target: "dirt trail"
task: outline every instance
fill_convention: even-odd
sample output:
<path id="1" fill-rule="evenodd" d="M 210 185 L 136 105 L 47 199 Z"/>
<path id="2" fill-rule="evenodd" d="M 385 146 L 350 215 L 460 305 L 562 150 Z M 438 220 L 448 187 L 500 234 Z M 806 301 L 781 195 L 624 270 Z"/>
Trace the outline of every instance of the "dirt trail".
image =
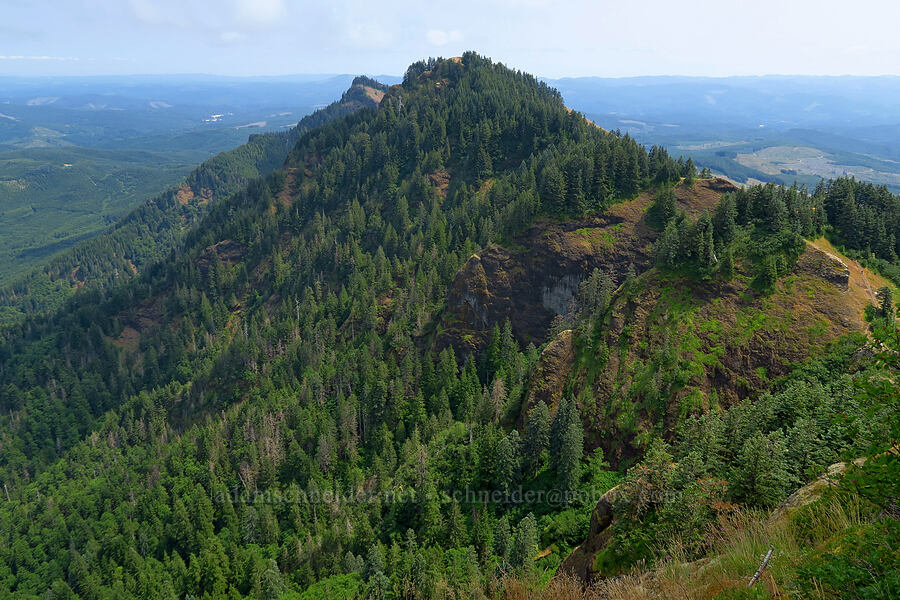
<path id="1" fill-rule="evenodd" d="M 867 278 L 864 270 L 861 270 L 861 275 L 869 296 L 874 300 L 876 296 L 871 287 Z"/>
<path id="2" fill-rule="evenodd" d="M 878 304 L 876 290 L 883 286 L 891 286 L 890 282 L 879 275 L 868 270 L 858 262 L 845 256 L 836 249 L 824 238 L 808 242 L 813 246 L 837 258 L 846 265 L 850 272 L 850 284 L 848 292 L 855 296 L 863 306 L 868 302 Z"/>

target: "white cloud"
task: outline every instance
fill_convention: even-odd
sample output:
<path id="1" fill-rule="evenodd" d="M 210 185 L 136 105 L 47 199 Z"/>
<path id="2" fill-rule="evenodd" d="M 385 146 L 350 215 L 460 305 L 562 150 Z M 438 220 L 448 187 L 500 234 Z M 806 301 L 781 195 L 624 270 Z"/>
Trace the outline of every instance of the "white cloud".
<path id="1" fill-rule="evenodd" d="M 447 31 L 435 29 L 431 29 L 426 33 L 426 37 L 429 42 L 430 43 L 437 46 L 442 46 L 452 42 L 458 42 L 462 40 L 463 36 L 461 32 L 457 30 Z"/>
<path id="2" fill-rule="evenodd" d="M 27 60 L 50 61 L 79 61 L 79 57 L 63 56 L 31 55 L 0 55 L 0 60 Z"/>
<path id="3" fill-rule="evenodd" d="M 378 24 L 371 22 L 357 23 L 349 25 L 345 30 L 345 39 L 352 45 L 362 48 L 383 48 L 388 47 L 394 42 L 394 37 L 392 33 Z"/>
<path id="4" fill-rule="evenodd" d="M 284 18 L 287 14 L 287 7 L 284 0 L 234 0 L 235 16 L 239 24 L 263 25 L 267 25 L 275 23 Z"/>

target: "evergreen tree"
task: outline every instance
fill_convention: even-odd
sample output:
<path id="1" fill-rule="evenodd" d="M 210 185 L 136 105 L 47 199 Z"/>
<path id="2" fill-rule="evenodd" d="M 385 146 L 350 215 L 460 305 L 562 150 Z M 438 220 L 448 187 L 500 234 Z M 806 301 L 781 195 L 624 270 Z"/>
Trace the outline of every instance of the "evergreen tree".
<path id="1" fill-rule="evenodd" d="M 384 573 L 386 569 L 386 560 L 383 546 L 378 543 L 374 543 L 369 549 L 365 563 L 364 570 L 364 575 L 367 579 L 371 579 L 378 573 Z"/>
<path id="2" fill-rule="evenodd" d="M 552 469 L 556 471 L 559 467 L 563 438 L 566 431 L 571 423 L 578 418 L 577 411 L 573 401 L 564 395 L 559 402 L 556 413 L 551 423 L 549 435 L 550 464 Z"/>
<path id="3" fill-rule="evenodd" d="M 446 521 L 446 542 L 449 547 L 462 547 L 468 544 L 468 538 L 466 524 L 459 503 L 455 499 L 450 505 L 450 509 Z"/>
<path id="4" fill-rule="evenodd" d="M 580 475 L 580 463 L 583 451 L 583 427 L 575 401 L 564 397 L 561 401 L 550 428 L 550 463 L 557 476 L 557 484 L 562 491 L 569 491 L 575 489 Z"/>
<path id="5" fill-rule="evenodd" d="M 494 541 L 494 553 L 499 557 L 501 561 L 509 561 L 513 545 L 513 541 L 507 516 L 505 515 L 498 520 L 495 532 Z"/>
<path id="6" fill-rule="evenodd" d="M 579 299 L 583 310 L 589 316 L 593 317 L 601 314 L 607 309 L 613 290 L 613 286 L 608 275 L 595 268 L 591 273 L 587 279 L 583 281 L 579 289 Z"/>
<path id="7" fill-rule="evenodd" d="M 765 192 L 765 202 L 762 211 L 762 222 L 769 232 L 775 233 L 780 231 L 785 228 L 787 221 L 787 208 L 780 194 L 776 192 L 774 188 Z"/>
<path id="8" fill-rule="evenodd" d="M 730 281 L 733 279 L 735 270 L 733 254 L 733 250 L 729 247 L 722 250 L 722 257 L 719 263 L 719 274 L 724 281 Z"/>
<path id="9" fill-rule="evenodd" d="M 269 559 L 261 578 L 260 593 L 258 597 L 261 600 L 278 600 L 282 595 L 285 589 L 285 585 L 280 572 L 276 563 L 273 559 Z"/>
<path id="10" fill-rule="evenodd" d="M 761 267 L 756 279 L 757 284 L 762 291 L 771 292 L 774 288 L 779 278 L 778 263 L 774 256 L 769 255 L 764 257 Z"/>
<path id="11" fill-rule="evenodd" d="M 716 206 L 715 212 L 713 217 L 714 237 L 718 246 L 724 247 L 730 245 L 735 237 L 737 229 L 737 221 L 736 223 L 737 212 L 736 203 L 732 194 L 725 194 Z"/>
<path id="12" fill-rule="evenodd" d="M 691 157 L 688 157 L 683 166 L 681 174 L 684 177 L 686 186 L 690 186 L 692 185 L 697 174 L 696 166 L 694 162 Z"/>
<path id="13" fill-rule="evenodd" d="M 477 177 L 480 181 L 484 181 L 491 177 L 493 170 L 491 159 L 488 153 L 484 147 L 482 147 L 477 151 L 475 167 Z"/>
<path id="14" fill-rule="evenodd" d="M 530 476 L 535 476 L 541 464 L 542 455 L 549 445 L 550 425 L 550 417 L 549 410 L 545 402 L 541 401 L 529 412 L 526 422 L 523 457 L 523 470 Z"/>
<path id="15" fill-rule="evenodd" d="M 786 458 L 796 481 L 804 481 L 811 470 L 819 471 L 836 461 L 837 457 L 829 450 L 828 445 L 821 437 L 818 426 L 813 418 L 800 417 L 788 432 L 786 442 Z"/>
<path id="16" fill-rule="evenodd" d="M 889 286 L 882 286 L 876 293 L 878 299 L 880 300 L 879 315 L 888 326 L 892 325 L 896 319 L 896 308 L 893 299 L 893 292 Z"/>
<path id="17" fill-rule="evenodd" d="M 768 436 L 758 431 L 746 440 L 737 458 L 730 477 L 732 496 L 737 500 L 748 505 L 766 507 L 774 505 L 782 498 L 791 481 L 783 440 L 774 433 Z"/>
<path id="18" fill-rule="evenodd" d="M 563 175 L 559 168 L 553 163 L 551 163 L 543 169 L 541 183 L 540 196 L 542 205 L 545 209 L 554 214 L 566 214 L 566 183 Z"/>
<path id="19" fill-rule="evenodd" d="M 510 556 L 510 562 L 514 567 L 526 570 L 530 570 L 532 566 L 534 558 L 538 551 L 538 538 L 537 523 L 533 513 L 528 513 L 515 529 Z"/>
<path id="20" fill-rule="evenodd" d="M 669 220 L 662 234 L 656 243 L 655 250 L 657 264 L 663 267 L 673 269 L 677 268 L 681 263 L 681 238 L 678 223 L 674 220 Z"/>
<path id="21" fill-rule="evenodd" d="M 659 228 L 664 228 L 676 214 L 676 195 L 674 189 L 670 187 L 664 187 L 657 190 L 656 195 L 650 210 L 650 214 L 653 222 Z"/>
<path id="22" fill-rule="evenodd" d="M 515 429 L 501 439 L 497 447 L 495 484 L 498 489 L 508 494 L 517 483 L 518 475 L 520 467 L 519 451 L 519 434 Z"/>
<path id="23" fill-rule="evenodd" d="M 703 277 L 708 277 L 712 271 L 717 261 L 713 236 L 713 227 L 710 219 L 708 213 L 704 212 L 700 216 L 694 226 L 694 239 L 695 247 L 693 253 L 696 259 L 699 274 Z"/>
<path id="24" fill-rule="evenodd" d="M 567 427 L 562 438 L 558 461 L 557 480 L 559 489 L 564 492 L 570 492 L 576 489 L 581 473 L 581 460 L 583 452 L 583 427 L 579 418 L 575 418 Z M 565 503 L 568 503 L 568 495 Z"/>

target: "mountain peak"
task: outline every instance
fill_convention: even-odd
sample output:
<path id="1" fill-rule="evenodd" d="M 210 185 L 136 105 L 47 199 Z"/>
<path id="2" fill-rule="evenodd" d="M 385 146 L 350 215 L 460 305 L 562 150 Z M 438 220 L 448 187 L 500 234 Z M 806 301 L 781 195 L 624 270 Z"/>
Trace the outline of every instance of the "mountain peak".
<path id="1" fill-rule="evenodd" d="M 370 108 L 377 107 L 383 99 L 388 86 L 366 76 L 357 76 L 353 80 L 350 88 L 342 95 L 341 103 L 359 103 L 361 108 Z"/>

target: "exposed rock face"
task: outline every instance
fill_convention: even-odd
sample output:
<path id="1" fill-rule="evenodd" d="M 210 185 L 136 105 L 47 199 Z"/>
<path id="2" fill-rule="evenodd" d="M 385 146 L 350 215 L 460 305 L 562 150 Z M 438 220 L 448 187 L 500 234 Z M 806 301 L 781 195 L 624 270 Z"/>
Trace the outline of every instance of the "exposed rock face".
<path id="1" fill-rule="evenodd" d="M 597 217 L 565 225 L 540 223 L 528 230 L 516 243 L 527 251 L 513 251 L 497 246 L 490 247 L 478 255 L 473 255 L 457 275 L 449 291 L 447 309 L 443 322 L 445 334 L 438 342 L 439 346 L 453 345 L 457 351 L 464 354 L 483 347 L 493 326 L 509 318 L 515 335 L 522 345 L 544 343 L 554 317 L 571 311 L 580 282 L 595 268 L 607 271 L 616 282 L 623 278 L 630 264 L 641 270 L 649 263 L 649 239 L 636 244 L 632 238 L 621 243 L 622 251 L 613 251 L 614 239 L 610 229 L 623 221 L 613 217 L 602 219 Z"/>
<path id="2" fill-rule="evenodd" d="M 448 310 L 442 323 L 445 333 L 437 340 L 440 348 L 452 345 L 458 354 L 466 355 L 485 346 L 493 325 L 502 323 L 507 316 L 515 325 L 515 331 L 520 342 L 532 341 L 531 337 L 552 315 L 545 310 L 528 310 L 534 307 L 515 301 L 516 297 L 524 293 L 523 284 L 527 279 L 523 265 L 519 264 L 505 248 L 492 246 L 480 255 L 473 255 L 458 273 L 448 293 Z"/>
<path id="3" fill-rule="evenodd" d="M 223 264 L 234 265 L 238 263 L 246 252 L 245 246 L 239 242 L 231 240 L 223 240 L 211 246 L 207 247 L 202 255 L 197 260 L 197 265 L 204 274 L 208 271 L 209 267 L 214 255 L 216 255 Z"/>
<path id="4" fill-rule="evenodd" d="M 803 272 L 815 275 L 845 291 L 849 289 L 850 269 L 843 261 L 834 255 L 817 248 L 810 246 L 798 261 L 797 270 Z"/>
<path id="5" fill-rule="evenodd" d="M 812 482 L 798 489 L 780 504 L 772 513 L 771 519 L 775 520 L 784 516 L 817 500 L 829 489 L 836 485 L 836 481 L 847 469 L 852 464 L 860 466 L 866 462 L 866 458 L 859 458 L 850 463 L 841 462 L 830 465 L 825 473 Z"/>
<path id="6" fill-rule="evenodd" d="M 539 361 L 532 372 L 528 388 L 528 395 L 523 405 L 519 420 L 519 424 L 524 424 L 528 413 L 535 405 L 542 401 L 553 411 L 561 399 L 565 382 L 569 378 L 575 359 L 573 332 L 569 330 L 565 330 L 546 346 L 542 353 Z"/>
<path id="7" fill-rule="evenodd" d="M 612 506 L 612 501 L 620 486 L 616 486 L 604 494 L 596 504 L 591 514 L 590 529 L 585 542 L 576 548 L 572 552 L 562 563 L 557 573 L 573 575 L 588 584 L 596 576 L 593 567 L 597 553 L 605 546 L 611 535 L 609 528 L 614 518 Z"/>
<path id="8" fill-rule="evenodd" d="M 639 273 L 651 265 L 652 245 L 658 233 L 645 223 L 644 215 L 653 198 L 645 193 L 632 200 L 615 205 L 602 215 L 592 215 L 564 223 L 538 222 L 513 240 L 512 250 L 498 246 L 492 246 L 471 257 L 457 275 L 449 291 L 447 307 L 441 322 L 442 333 L 434 340 L 438 350 L 452 345 L 457 353 L 464 355 L 484 347 L 493 326 L 509 318 L 515 335 L 522 345 L 545 343 L 553 317 L 570 312 L 580 283 L 596 268 L 608 273 L 616 284 L 621 283 L 630 267 Z M 714 207 L 723 193 L 737 188 L 725 180 L 699 180 L 690 188 L 679 186 L 676 191 L 679 207 L 692 215 Z"/>
<path id="9" fill-rule="evenodd" d="M 839 478 L 852 466 L 861 467 L 868 461 L 868 457 L 859 457 L 850 462 L 840 462 L 830 465 L 825 472 L 814 481 L 800 488 L 783 501 L 772 513 L 770 519 L 774 521 L 787 515 L 819 499 L 829 489 L 835 486 Z M 896 446 L 877 456 L 883 456 L 889 454 L 900 455 L 900 447 Z"/>
<path id="10" fill-rule="evenodd" d="M 576 298 L 579 287 L 584 278 L 582 273 L 569 273 L 545 286 L 542 291 L 542 306 L 557 315 L 567 314 L 573 312 Z"/>

